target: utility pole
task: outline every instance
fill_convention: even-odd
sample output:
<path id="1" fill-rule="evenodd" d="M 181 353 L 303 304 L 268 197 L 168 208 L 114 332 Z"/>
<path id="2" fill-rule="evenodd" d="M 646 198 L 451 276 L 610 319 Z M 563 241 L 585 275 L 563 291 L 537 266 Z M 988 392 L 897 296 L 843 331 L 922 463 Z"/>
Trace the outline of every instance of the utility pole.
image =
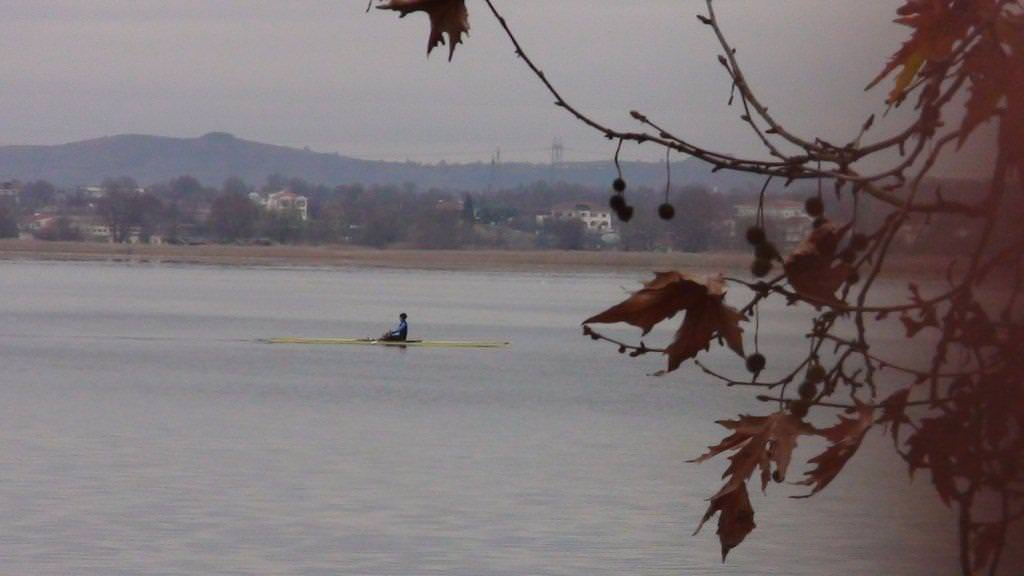
<path id="1" fill-rule="evenodd" d="M 501 160 L 501 150 L 499 146 L 491 159 L 490 173 L 488 178 L 487 191 L 488 193 L 492 192 L 496 183 L 498 170 Z"/>
<path id="2" fill-rule="evenodd" d="M 562 164 L 564 156 L 564 147 L 560 138 L 556 137 L 553 141 L 551 148 L 551 164 L 553 168 Z"/>
<path id="3" fill-rule="evenodd" d="M 556 136 L 553 140 L 551 148 L 551 161 L 549 169 L 549 181 L 553 183 L 559 180 L 558 172 L 562 165 L 564 154 L 564 147 L 560 138 Z"/>

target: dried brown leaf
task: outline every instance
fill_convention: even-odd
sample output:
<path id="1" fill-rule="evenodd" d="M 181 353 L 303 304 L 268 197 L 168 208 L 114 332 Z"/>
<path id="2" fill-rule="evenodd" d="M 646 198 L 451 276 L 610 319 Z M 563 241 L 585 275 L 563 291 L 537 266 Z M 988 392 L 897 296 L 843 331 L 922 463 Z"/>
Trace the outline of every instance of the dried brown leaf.
<path id="1" fill-rule="evenodd" d="M 725 287 L 721 275 L 704 280 L 699 280 L 678 272 L 660 272 L 640 290 L 634 293 L 626 300 L 584 321 L 584 324 L 625 322 L 641 328 L 646 335 L 655 325 L 685 310 L 686 316 L 676 333 L 673 343 L 664 351 L 669 358 L 668 371 L 675 370 L 686 360 L 709 348 L 712 340 L 720 336 L 729 347 L 739 355 L 743 355 L 742 327 L 738 324 L 745 319 L 742 314 L 724 303 Z"/>
<path id="2" fill-rule="evenodd" d="M 725 293 L 720 281 L 713 285 L 678 272 L 657 272 L 654 279 L 644 284 L 643 288 L 633 293 L 627 300 L 585 320 L 583 324 L 624 322 L 639 327 L 645 335 L 657 324 L 664 320 L 674 317 L 676 313 L 700 306 L 712 292 Z"/>
<path id="3" fill-rule="evenodd" d="M 766 485 L 769 478 L 774 477 L 776 481 L 783 482 L 799 434 L 812 434 L 814 429 L 789 412 L 781 411 L 768 416 L 741 416 L 736 420 L 720 421 L 719 424 L 734 432 L 716 446 L 710 447 L 707 453 L 692 461 L 699 463 L 727 451 L 737 450 L 730 458 L 730 464 L 723 476 L 729 479 L 710 500 L 710 505 L 697 530 L 716 513 L 720 512 L 718 533 L 722 547 L 723 561 L 730 550 L 741 542 L 755 527 L 753 518 L 754 512 L 750 503 L 747 488 L 747 481 L 757 469 L 761 469 L 762 490 Z M 775 463 L 775 472 L 771 472 L 771 463 Z"/>
<path id="4" fill-rule="evenodd" d="M 909 387 L 896 392 L 891 395 L 881 403 L 882 410 L 882 414 L 876 423 L 888 425 L 894 443 L 898 443 L 899 437 L 899 430 L 902 425 L 911 423 L 906 414 L 907 404 L 911 390 Z"/>
<path id="5" fill-rule="evenodd" d="M 892 103 L 901 101 L 926 63 L 940 61 L 949 57 L 954 44 L 967 28 L 968 19 L 963 16 L 971 11 L 963 10 L 952 10 L 947 2 L 923 2 L 919 0 L 908 0 L 898 11 L 901 17 L 895 21 L 914 29 L 910 39 L 905 42 L 881 72 L 867 87 L 869 89 L 896 70 L 901 69 L 887 100 Z"/>
<path id="6" fill-rule="evenodd" d="M 462 34 L 468 34 L 469 28 L 468 12 L 465 5 L 465 0 L 388 0 L 385 4 L 378 5 L 378 9 L 399 11 L 401 18 L 412 12 L 421 11 L 426 12 L 429 16 L 431 24 L 431 30 L 427 50 L 428 56 L 437 45 L 445 43 L 444 35 L 448 35 L 449 53 L 449 61 L 453 56 L 456 45 L 462 43 Z"/>
<path id="7" fill-rule="evenodd" d="M 730 478 L 714 497 L 728 493 L 750 478 L 756 469 L 761 468 L 762 489 L 770 477 L 779 482 L 784 481 L 799 434 L 813 434 L 814 429 L 789 412 L 780 411 L 768 416 L 761 417 L 744 415 L 737 420 L 719 421 L 719 424 L 734 432 L 717 445 L 709 448 L 708 452 L 692 461 L 700 463 L 729 450 L 738 450 L 730 458 L 730 465 L 722 476 Z M 776 466 L 773 472 L 772 463 Z"/>
<path id="8" fill-rule="evenodd" d="M 825 222 L 814 229 L 811 233 L 785 260 L 784 267 L 787 278 L 790 284 L 799 295 L 806 298 L 818 308 L 822 303 L 837 306 L 844 304 L 834 294 L 844 283 L 853 271 L 852 267 L 843 263 L 834 263 L 837 248 L 840 241 L 849 229 L 849 225 L 838 227 L 829 222 Z"/>
<path id="9" fill-rule="evenodd" d="M 668 372 L 677 369 L 685 360 L 695 357 L 700 351 L 707 350 L 716 335 L 721 336 L 728 346 L 739 355 L 743 356 L 742 330 L 738 323 L 745 319 L 737 310 L 724 305 L 720 300 L 707 303 L 704 307 L 693 309 L 687 312 L 685 319 L 676 334 L 676 338 L 666 351 L 669 357 Z"/>
<path id="10" fill-rule="evenodd" d="M 750 502 L 746 484 L 742 484 L 735 489 L 727 493 L 712 498 L 709 507 L 695 533 L 699 532 L 702 527 L 715 513 L 719 513 L 717 534 L 721 544 L 723 563 L 730 550 L 742 542 L 745 538 L 756 526 L 754 519 L 754 511 Z"/>
<path id="11" fill-rule="evenodd" d="M 984 567 L 988 566 L 998 551 L 1004 544 L 1006 532 L 1006 526 L 1000 523 L 980 525 L 973 529 L 970 543 L 973 559 L 971 564 L 973 569 L 980 572 Z"/>
<path id="12" fill-rule="evenodd" d="M 922 419 L 919 426 L 907 439 L 908 450 L 906 456 L 911 474 L 921 468 L 928 469 L 934 486 L 941 500 L 948 506 L 960 496 L 956 481 L 957 476 L 967 471 L 967 463 L 973 461 L 967 442 L 968 435 L 964 431 L 966 419 L 956 412 L 933 418 Z"/>
<path id="13" fill-rule="evenodd" d="M 858 406 L 856 418 L 847 418 L 839 415 L 839 421 L 835 426 L 817 432 L 832 443 L 823 453 L 809 460 L 809 463 L 818 465 L 815 468 L 806 472 L 807 478 L 797 483 L 801 485 L 813 486 L 812 491 L 808 494 L 794 498 L 804 498 L 812 496 L 826 487 L 839 473 L 859 448 L 866 433 L 874 425 L 874 413 L 873 408 L 866 406 Z"/>
<path id="14" fill-rule="evenodd" d="M 964 58 L 964 67 L 970 79 L 970 96 L 965 106 L 965 112 L 961 125 L 958 146 L 962 145 L 977 127 L 998 114 L 1000 102 L 1005 96 L 1011 68 L 1003 51 L 994 37 L 984 37 Z"/>

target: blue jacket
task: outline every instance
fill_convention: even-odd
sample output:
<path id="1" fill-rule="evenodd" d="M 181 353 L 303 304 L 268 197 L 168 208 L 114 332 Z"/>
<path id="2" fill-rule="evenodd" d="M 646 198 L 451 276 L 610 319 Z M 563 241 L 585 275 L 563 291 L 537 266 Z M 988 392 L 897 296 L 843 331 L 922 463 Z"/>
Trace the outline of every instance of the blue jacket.
<path id="1" fill-rule="evenodd" d="M 406 340 L 408 333 L 408 326 L 406 320 L 402 319 L 397 327 L 388 333 L 388 336 L 400 340 Z"/>

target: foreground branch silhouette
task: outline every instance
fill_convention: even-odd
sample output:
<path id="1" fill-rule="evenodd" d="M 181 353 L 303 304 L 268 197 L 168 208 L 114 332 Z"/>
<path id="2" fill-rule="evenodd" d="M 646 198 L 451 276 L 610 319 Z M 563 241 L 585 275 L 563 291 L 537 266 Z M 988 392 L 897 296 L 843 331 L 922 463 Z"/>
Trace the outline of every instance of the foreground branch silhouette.
<path id="1" fill-rule="evenodd" d="M 887 106 L 914 106 L 915 120 L 893 136 L 869 141 L 875 117 L 871 115 L 847 143 L 797 134 L 772 115 L 752 87 L 710 1 L 698 19 L 710 29 L 721 50 L 719 61 L 732 83 L 731 105 L 738 100 L 744 122 L 764 149 L 767 159 L 746 158 L 700 146 L 639 111 L 629 113 L 638 126 L 633 132 L 612 128 L 569 103 L 523 48 L 493 0 L 482 0 L 508 37 L 516 53 L 568 114 L 616 143 L 615 164 L 624 141 L 694 156 L 714 168 L 764 175 L 756 224 L 745 233 L 754 253 L 751 279 L 694 276 L 681 272 L 662 272 L 624 301 L 584 321 L 583 334 L 636 356 L 666 354 L 669 373 L 691 359 L 713 380 L 763 391 L 757 398 L 775 406 L 770 413 L 720 422 L 731 434 L 694 461 L 698 462 L 729 453 L 724 485 L 712 496 L 702 524 L 717 515 L 723 558 L 756 527 L 746 485 L 757 473 L 763 491 L 771 481 L 784 482 L 800 435 L 822 436 L 830 446 L 807 461 L 812 466 L 801 481 L 811 496 L 824 489 L 842 470 L 870 431 L 884 426 L 911 473 L 926 470 L 942 502 L 957 509 L 962 574 L 997 574 L 1011 525 L 1024 515 L 1024 241 L 1022 182 L 1024 174 L 1024 11 L 1017 0 L 909 0 L 899 9 L 897 22 L 910 28 L 910 36 L 868 88 L 895 74 Z M 896 240 L 903 230 L 953 225 L 967 230 L 964 251 L 946 256 L 944 282 L 924 287 L 908 283 L 905 302 L 878 302 L 876 288 L 888 265 Z M 769 360 L 758 351 L 758 306 L 773 298 L 814 311 L 806 336 L 809 350 L 802 360 L 773 379 L 761 379 Z M 955 153 L 983 123 L 993 125 L 996 135 L 991 177 L 982 193 L 948 199 L 928 175 L 944 153 Z M 819 182 L 818 194 L 807 199 L 806 212 L 816 219 L 813 231 L 795 250 L 784 256 L 773 242 L 762 209 L 770 180 Z M 450 58 L 470 26 L 464 0 L 390 0 L 377 7 L 402 13 L 425 11 L 432 19 L 428 52 L 448 37 Z M 685 315 L 670 345 L 660 348 L 617 340 L 594 330 L 593 324 L 624 322 L 648 331 L 679 313 Z M 929 351 L 916 362 L 899 361 L 871 344 L 880 331 L 890 331 L 898 318 L 909 344 Z M 695 359 L 716 342 L 743 356 L 747 374 L 722 374 Z M 609 204 L 625 222 L 633 216 L 621 170 Z M 828 220 L 822 196 L 825 184 L 853 215 L 841 223 Z M 726 304 L 727 285 L 747 288 L 753 296 L 739 309 Z M 754 352 L 745 355 L 743 326 L 754 318 Z M 811 411 L 828 413 L 833 425 L 820 429 L 807 421 Z M 873 228 L 862 215 L 868 207 L 887 212 Z M 887 161 L 884 169 L 863 170 L 867 159 Z M 953 125 L 952 117 L 964 100 L 963 119 Z M 658 214 L 670 219 L 675 210 L 665 204 Z"/>

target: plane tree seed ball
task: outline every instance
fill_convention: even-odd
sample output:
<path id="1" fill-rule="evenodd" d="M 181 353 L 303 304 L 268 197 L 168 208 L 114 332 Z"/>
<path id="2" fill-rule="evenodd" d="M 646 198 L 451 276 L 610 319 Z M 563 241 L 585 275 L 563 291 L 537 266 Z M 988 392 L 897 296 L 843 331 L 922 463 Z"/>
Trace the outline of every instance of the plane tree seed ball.
<path id="1" fill-rule="evenodd" d="M 766 235 L 764 229 L 758 226 L 750 226 L 746 232 L 746 240 L 752 245 L 756 246 L 766 242 Z"/>
<path id="2" fill-rule="evenodd" d="M 815 384 L 825 379 L 827 374 L 825 368 L 818 364 L 814 364 L 807 370 L 805 380 Z"/>
<path id="3" fill-rule="evenodd" d="M 799 401 L 791 403 L 790 410 L 793 415 L 799 418 L 804 418 L 807 414 L 809 410 L 810 404 L 804 401 Z"/>
<path id="4" fill-rule="evenodd" d="M 664 220 L 670 220 L 674 217 L 675 213 L 675 209 L 671 204 L 667 203 L 662 203 L 658 208 L 658 213 L 660 218 Z"/>
<path id="5" fill-rule="evenodd" d="M 616 212 L 620 220 L 624 222 L 629 222 L 633 216 L 634 212 L 634 207 L 626 205 L 620 210 Z"/>
<path id="6" fill-rule="evenodd" d="M 801 399 L 807 401 L 812 400 L 817 393 L 817 385 L 813 382 L 805 380 L 798 388 L 798 393 Z"/>
<path id="7" fill-rule="evenodd" d="M 616 178 L 613 182 L 613 190 L 619 193 L 625 192 L 626 188 L 626 183 L 624 179 L 620 178 Z"/>
<path id="8" fill-rule="evenodd" d="M 777 250 L 773 244 L 769 242 L 763 242 L 755 246 L 755 257 L 759 259 L 771 260 L 777 258 L 779 255 Z"/>
<path id="9" fill-rule="evenodd" d="M 626 202 L 623 196 L 616 194 L 611 197 L 609 201 L 609 207 L 613 210 L 619 215 L 626 206 Z"/>
<path id="10" fill-rule="evenodd" d="M 746 367 L 749 372 L 755 374 L 760 372 L 766 367 L 766 360 L 765 356 L 759 353 L 754 353 L 746 358 Z"/>
<path id="11" fill-rule="evenodd" d="M 813 217 L 820 217 L 824 211 L 824 207 L 821 198 L 815 197 L 810 197 L 805 202 L 805 210 L 807 214 Z"/>
<path id="12" fill-rule="evenodd" d="M 771 260 L 763 258 L 755 258 L 751 267 L 751 273 L 756 277 L 760 278 L 767 275 L 771 272 L 773 265 Z"/>

